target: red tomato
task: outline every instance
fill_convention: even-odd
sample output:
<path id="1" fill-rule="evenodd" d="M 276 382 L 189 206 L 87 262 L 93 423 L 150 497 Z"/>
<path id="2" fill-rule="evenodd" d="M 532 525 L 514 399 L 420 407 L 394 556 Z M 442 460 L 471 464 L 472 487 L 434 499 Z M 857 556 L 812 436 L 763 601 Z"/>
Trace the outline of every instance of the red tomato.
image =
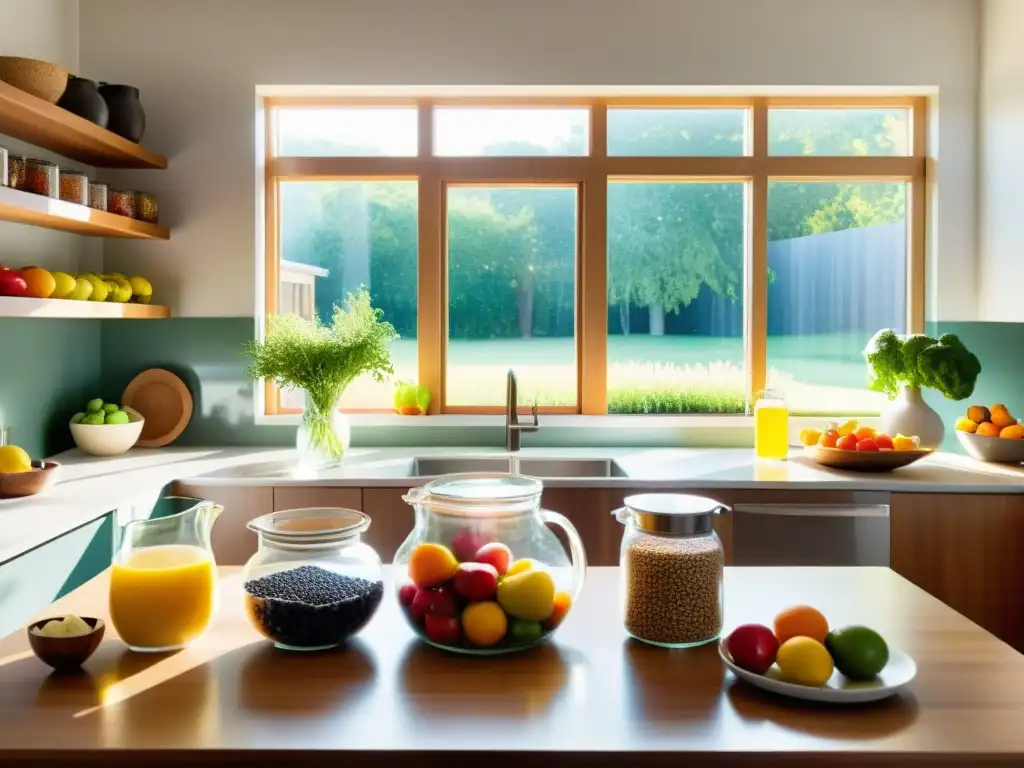
<path id="1" fill-rule="evenodd" d="M 5 296 L 24 296 L 28 289 L 28 284 L 18 273 L 12 270 L 4 270 L 0 272 L 0 295 Z"/>
<path id="2" fill-rule="evenodd" d="M 851 434 L 839 438 L 836 443 L 835 447 L 842 450 L 848 450 L 852 451 L 857 449 L 857 438 Z"/>
<path id="3" fill-rule="evenodd" d="M 879 447 L 875 439 L 871 438 L 866 438 L 857 442 L 856 447 L 856 451 L 878 451 Z"/>
<path id="4" fill-rule="evenodd" d="M 886 434 L 880 433 L 874 438 L 879 450 L 891 450 L 894 448 L 892 438 Z"/>
<path id="5" fill-rule="evenodd" d="M 746 624 L 738 627 L 730 634 L 727 640 L 727 648 L 734 662 L 742 668 L 763 675 L 772 665 L 775 661 L 779 645 L 778 641 L 772 631 L 764 625 L 752 624 Z"/>

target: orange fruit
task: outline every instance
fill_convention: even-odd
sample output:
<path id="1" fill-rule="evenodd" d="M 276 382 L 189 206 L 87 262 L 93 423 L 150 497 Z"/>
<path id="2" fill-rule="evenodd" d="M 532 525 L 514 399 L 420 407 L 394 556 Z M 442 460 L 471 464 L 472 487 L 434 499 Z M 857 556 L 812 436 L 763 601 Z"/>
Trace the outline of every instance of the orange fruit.
<path id="1" fill-rule="evenodd" d="M 967 410 L 967 418 L 977 424 L 991 419 L 991 415 L 989 410 L 986 406 L 972 405 Z"/>
<path id="2" fill-rule="evenodd" d="M 818 441 L 818 445 L 824 447 L 834 448 L 840 436 L 837 430 L 833 429 L 829 429 L 820 436 Z"/>
<path id="3" fill-rule="evenodd" d="M 504 637 L 507 630 L 507 617 L 498 603 L 492 601 L 471 603 L 463 612 L 461 619 L 463 631 L 469 641 L 475 645 L 483 647 L 491 646 L 499 642 Z"/>
<path id="4" fill-rule="evenodd" d="M 1001 404 L 992 405 L 991 412 L 991 422 L 1001 429 L 1012 425 L 1017 422 L 1005 406 Z"/>
<path id="5" fill-rule="evenodd" d="M 56 288 L 56 281 L 49 271 L 35 267 L 31 267 L 21 271 L 20 274 L 27 284 L 28 288 L 25 294 L 26 296 L 45 299 L 50 297 L 54 292 Z"/>
<path id="6" fill-rule="evenodd" d="M 858 440 L 858 441 L 871 438 L 871 439 L 876 438 L 877 432 L 874 428 L 867 426 L 861 426 L 853 433 Z"/>
<path id="7" fill-rule="evenodd" d="M 981 436 L 998 437 L 1000 433 L 1000 427 L 992 422 L 987 421 L 978 424 L 976 434 Z"/>
<path id="8" fill-rule="evenodd" d="M 797 605 L 788 608 L 777 614 L 774 620 L 774 633 L 780 644 L 794 637 L 809 637 L 823 644 L 829 631 L 829 625 L 823 614 L 815 608 L 805 605 Z"/>
<path id="9" fill-rule="evenodd" d="M 1018 423 L 1004 428 L 1000 431 L 999 436 L 1006 439 L 1024 439 L 1024 430 Z"/>
<path id="10" fill-rule="evenodd" d="M 542 625 L 545 630 L 551 630 L 555 628 L 560 624 L 567 614 L 572 604 L 572 598 L 568 593 L 559 591 L 555 593 L 552 612 Z"/>
<path id="11" fill-rule="evenodd" d="M 452 578 L 458 566 L 458 562 L 452 552 L 443 545 L 431 543 L 423 543 L 416 546 L 411 553 L 408 565 L 408 575 L 418 588 L 426 588 L 440 585 Z"/>

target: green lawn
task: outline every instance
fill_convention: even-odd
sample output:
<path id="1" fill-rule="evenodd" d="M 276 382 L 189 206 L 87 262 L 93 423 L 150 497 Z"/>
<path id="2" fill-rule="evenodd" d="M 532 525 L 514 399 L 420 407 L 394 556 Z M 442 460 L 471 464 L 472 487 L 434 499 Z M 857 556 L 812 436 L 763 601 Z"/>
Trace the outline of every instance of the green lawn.
<path id="1" fill-rule="evenodd" d="M 656 337 L 633 335 L 608 337 L 609 408 L 616 412 L 735 412 L 742 410 L 745 387 L 742 341 L 712 337 Z M 576 374 L 574 343 L 571 338 L 535 338 L 462 341 L 451 341 L 448 350 L 448 398 L 450 404 L 503 405 L 505 394 L 505 374 L 510 367 L 516 370 L 519 379 L 521 403 L 536 400 L 542 404 L 570 404 L 574 401 Z M 866 371 L 861 352 L 869 334 L 774 336 L 768 340 L 769 386 L 781 388 L 795 413 L 876 413 L 884 401 L 882 396 L 867 391 L 864 384 Z M 343 405 L 367 407 L 367 401 L 380 407 L 389 407 L 391 385 L 370 382 L 355 382 L 343 400 Z M 402 340 L 393 343 L 393 359 L 398 377 L 417 379 L 416 340 Z"/>

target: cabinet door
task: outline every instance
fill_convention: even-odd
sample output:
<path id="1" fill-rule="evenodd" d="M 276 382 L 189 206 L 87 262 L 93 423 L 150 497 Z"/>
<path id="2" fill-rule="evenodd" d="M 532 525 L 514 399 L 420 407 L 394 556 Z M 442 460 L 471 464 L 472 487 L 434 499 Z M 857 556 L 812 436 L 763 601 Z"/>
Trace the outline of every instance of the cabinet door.
<path id="1" fill-rule="evenodd" d="M 51 603 L 97 575 L 111 565 L 114 542 L 114 526 L 113 513 L 109 513 L 101 518 L 88 523 L 53 540 L 0 565 L 0 637 L 17 629 L 34 615 L 42 611 Z"/>
<path id="2" fill-rule="evenodd" d="M 268 486 L 211 486 L 185 483 L 176 484 L 175 493 L 210 500 L 225 507 L 214 525 L 211 537 L 215 560 L 220 565 L 244 565 L 257 550 L 257 537 L 245 527 L 249 521 L 273 511 L 274 489 Z"/>
<path id="3" fill-rule="evenodd" d="M 392 561 L 397 550 L 412 530 L 414 525 L 414 515 L 412 507 L 402 499 L 407 490 L 400 488 L 363 488 L 363 511 L 369 515 L 372 521 L 364 540 L 376 550 L 386 565 Z"/>

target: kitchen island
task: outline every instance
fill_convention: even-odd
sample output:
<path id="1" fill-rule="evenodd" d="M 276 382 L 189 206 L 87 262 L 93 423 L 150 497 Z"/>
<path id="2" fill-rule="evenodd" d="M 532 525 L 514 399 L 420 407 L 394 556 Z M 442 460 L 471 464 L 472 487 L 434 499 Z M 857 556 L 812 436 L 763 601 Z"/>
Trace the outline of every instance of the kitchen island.
<path id="1" fill-rule="evenodd" d="M 477 658 L 446 654 L 415 641 L 389 589 L 377 617 L 346 649 L 313 655 L 277 651 L 254 631 L 243 614 L 240 569 L 221 568 L 219 615 L 206 635 L 185 651 L 162 656 L 129 653 L 109 624 L 104 642 L 79 675 L 56 676 L 32 655 L 23 630 L 0 641 L 0 764 L 83 760 L 110 765 L 200 764 L 526 766 L 627 765 L 898 765 L 954 762 L 974 766 L 1024 763 L 1024 657 L 887 568 L 728 568 L 726 572 L 726 628 L 750 621 L 768 622 L 778 609 L 800 601 L 818 606 L 835 624 L 866 623 L 915 658 L 920 672 L 908 691 L 878 704 L 849 708 L 806 705 L 764 694 L 734 679 L 721 663 L 714 644 L 686 651 L 669 651 L 629 640 L 620 626 L 618 570 L 591 567 L 581 598 L 551 642 L 514 656 Z M 65 613 L 106 616 L 108 574 L 102 574 L 47 609 L 45 617 Z"/>

